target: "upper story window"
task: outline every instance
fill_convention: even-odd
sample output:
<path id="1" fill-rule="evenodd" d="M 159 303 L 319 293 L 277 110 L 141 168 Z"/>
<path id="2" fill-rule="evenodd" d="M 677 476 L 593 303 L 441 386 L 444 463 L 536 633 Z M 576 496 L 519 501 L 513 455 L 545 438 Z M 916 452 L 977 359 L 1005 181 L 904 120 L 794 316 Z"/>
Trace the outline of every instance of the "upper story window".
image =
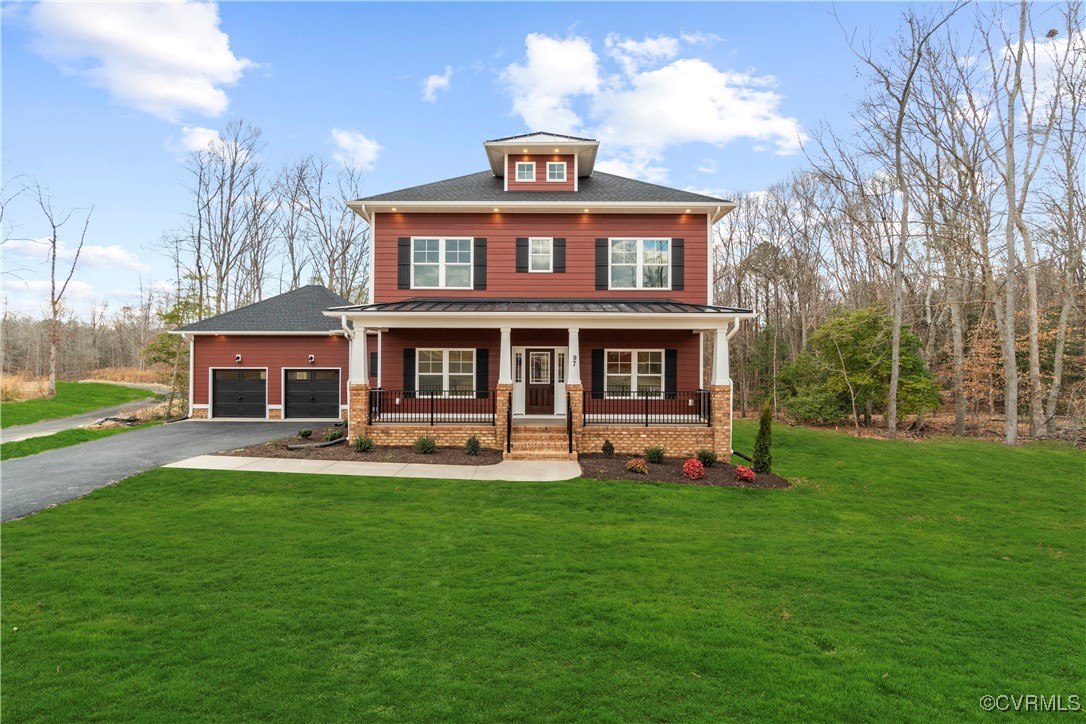
<path id="1" fill-rule="evenodd" d="M 412 238 L 412 288 L 433 288 L 472 289 L 472 238 Z"/>
<path id="2" fill-rule="evenodd" d="M 518 182 L 535 182 L 535 162 L 517 162 L 515 168 L 515 180 Z"/>
<path id="3" fill-rule="evenodd" d="M 615 238 L 610 240 L 610 289 L 670 289 L 670 239 L 629 239 Z"/>
<path id="4" fill-rule="evenodd" d="M 553 272 L 553 238 L 529 238 L 529 272 Z"/>
<path id="5" fill-rule="evenodd" d="M 547 162 L 547 182 L 566 182 L 566 162 Z"/>

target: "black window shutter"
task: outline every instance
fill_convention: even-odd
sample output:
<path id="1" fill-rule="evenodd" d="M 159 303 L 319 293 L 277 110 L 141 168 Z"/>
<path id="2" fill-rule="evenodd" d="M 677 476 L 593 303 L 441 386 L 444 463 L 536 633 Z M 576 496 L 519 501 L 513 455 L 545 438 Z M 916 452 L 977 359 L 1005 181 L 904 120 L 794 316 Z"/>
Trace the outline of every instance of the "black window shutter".
<path id="1" fill-rule="evenodd" d="M 675 399 L 677 390 L 677 349 L 664 349 L 664 390 L 666 399 Z"/>
<path id="2" fill-rule="evenodd" d="M 609 286 L 608 251 L 608 239 L 604 238 L 597 238 L 595 246 L 596 266 L 596 290 L 607 290 Z"/>
<path id="3" fill-rule="evenodd" d="M 602 349 L 591 349 L 591 368 L 592 399 L 602 399 L 604 395 L 605 379 L 605 351 Z"/>
<path id="4" fill-rule="evenodd" d="M 416 355 L 416 348 L 404 348 L 403 353 L 403 380 L 404 398 L 415 398 Z"/>
<path id="5" fill-rule="evenodd" d="M 671 253 L 672 264 L 671 275 L 671 290 L 684 291 L 684 269 L 685 263 L 684 242 L 684 238 L 674 238 L 670 241 L 672 246 Z"/>
<path id="6" fill-rule="evenodd" d="M 486 238 L 476 237 L 474 240 L 474 283 L 473 288 L 476 290 L 486 290 L 487 259 L 487 242 Z"/>
<path id="7" fill-rule="evenodd" d="M 552 268 L 555 273 L 564 273 L 566 270 L 566 238 L 553 238 L 553 263 Z"/>
<path id="8" fill-rule="evenodd" d="M 369 354 L 369 376 L 374 378 L 377 376 L 378 358 L 378 353 L 375 351 L 370 351 Z"/>
<path id="9" fill-rule="evenodd" d="M 528 272 L 529 257 L 528 238 L 519 236 L 516 240 L 516 272 Z"/>
<path id="10" fill-rule="evenodd" d="M 411 281 L 411 241 L 409 237 L 400 237 L 398 240 L 398 289 L 409 289 Z"/>
<path id="11" fill-rule="evenodd" d="M 480 399 L 485 399 L 488 397 L 489 379 L 489 350 L 486 348 L 478 348 L 476 351 L 475 363 L 476 367 L 476 397 Z"/>

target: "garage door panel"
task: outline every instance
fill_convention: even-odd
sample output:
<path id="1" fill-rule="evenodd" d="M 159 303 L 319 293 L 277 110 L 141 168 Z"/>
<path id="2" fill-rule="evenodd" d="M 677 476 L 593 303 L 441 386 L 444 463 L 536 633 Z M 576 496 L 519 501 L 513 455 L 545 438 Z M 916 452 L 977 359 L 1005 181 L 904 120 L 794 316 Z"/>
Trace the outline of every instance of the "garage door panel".
<path id="1" fill-rule="evenodd" d="M 266 418 L 267 386 L 266 371 L 261 369 L 226 369 L 213 371 L 212 390 L 212 417 L 233 417 Z"/>
<path id="2" fill-rule="evenodd" d="M 338 419 L 340 415 L 340 399 L 339 370 L 286 370 L 284 398 L 285 402 L 285 418 L 325 418 Z"/>

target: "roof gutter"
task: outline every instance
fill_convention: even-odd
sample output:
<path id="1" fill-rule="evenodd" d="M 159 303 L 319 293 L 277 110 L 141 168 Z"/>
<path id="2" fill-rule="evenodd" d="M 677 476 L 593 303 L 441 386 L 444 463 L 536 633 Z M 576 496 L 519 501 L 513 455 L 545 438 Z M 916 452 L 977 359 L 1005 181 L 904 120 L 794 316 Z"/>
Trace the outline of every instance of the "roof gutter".
<path id="1" fill-rule="evenodd" d="M 372 223 L 371 215 L 367 209 L 366 204 L 355 201 L 348 201 L 347 206 L 353 211 L 363 218 L 368 223 Z"/>

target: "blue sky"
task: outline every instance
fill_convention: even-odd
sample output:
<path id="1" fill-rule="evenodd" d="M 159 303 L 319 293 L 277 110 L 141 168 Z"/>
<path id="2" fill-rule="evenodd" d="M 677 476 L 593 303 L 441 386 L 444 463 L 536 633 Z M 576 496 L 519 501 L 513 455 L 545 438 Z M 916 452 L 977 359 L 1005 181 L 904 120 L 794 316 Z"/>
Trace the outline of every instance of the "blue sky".
<path id="1" fill-rule="evenodd" d="M 482 140 L 532 130 L 584 133 L 601 139 L 600 168 L 681 188 L 721 193 L 765 188 L 805 163 L 798 144 L 821 123 L 847 124 L 847 99 L 862 94 L 857 66 L 828 3 L 581 4 L 261 3 L 149 5 L 76 3 L 47 5 L 9 4 L 2 9 L 3 172 L 8 196 L 22 174 L 48 186 L 56 207 L 94 207 L 85 254 L 70 292 L 73 311 L 108 300 L 111 310 L 132 302 L 139 288 L 165 284 L 173 273 L 157 246 L 163 233 L 180 225 L 188 204 L 182 163 L 186 153 L 232 119 L 241 118 L 263 129 L 269 168 L 307 153 L 338 157 L 363 169 L 366 195 L 485 169 Z M 3 299 L 10 309 L 37 315 L 46 305 L 44 250 L 28 241 L 45 231 L 24 195 L 5 209 Z M 835 8 L 845 26 L 879 42 L 899 26 L 901 5 L 846 3 Z"/>

